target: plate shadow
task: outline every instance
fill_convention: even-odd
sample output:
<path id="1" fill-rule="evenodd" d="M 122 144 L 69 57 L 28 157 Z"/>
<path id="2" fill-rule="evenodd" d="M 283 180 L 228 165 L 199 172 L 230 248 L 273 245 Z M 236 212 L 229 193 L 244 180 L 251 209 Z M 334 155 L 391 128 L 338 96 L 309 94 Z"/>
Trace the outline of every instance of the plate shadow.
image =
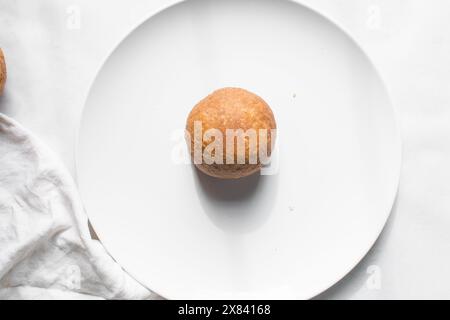
<path id="1" fill-rule="evenodd" d="M 276 193 L 277 175 L 269 176 L 263 176 L 258 172 L 248 177 L 228 180 L 211 177 L 205 174 L 192 165 L 193 174 L 195 179 L 195 183 L 199 199 L 205 212 L 216 227 L 228 233 L 237 234 L 242 234 L 252 232 L 261 227 L 268 219 L 272 210 Z"/>

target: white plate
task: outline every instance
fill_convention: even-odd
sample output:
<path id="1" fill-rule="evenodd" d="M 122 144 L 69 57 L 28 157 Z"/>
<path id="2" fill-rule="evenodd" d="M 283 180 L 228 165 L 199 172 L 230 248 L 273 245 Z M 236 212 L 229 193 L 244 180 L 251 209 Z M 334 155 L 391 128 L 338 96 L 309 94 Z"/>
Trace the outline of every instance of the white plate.
<path id="1" fill-rule="evenodd" d="M 328 288 L 352 269 L 368 251 L 380 233 L 388 217 L 396 192 L 399 175 L 401 148 L 393 110 L 383 84 L 366 55 L 341 29 L 320 15 L 297 3 L 277 0 L 187 0 L 156 14 L 131 33 L 109 57 L 92 86 L 81 123 L 77 156 L 78 182 L 89 217 L 106 248 L 121 265 L 144 285 L 167 298 L 310 298 Z M 221 182 L 197 174 L 190 165 L 179 163 L 184 147 L 182 135 L 187 115 L 196 102 L 215 89 L 227 86 L 243 87 L 260 95 L 272 106 L 279 128 L 277 160 L 269 175 L 238 181 Z"/>

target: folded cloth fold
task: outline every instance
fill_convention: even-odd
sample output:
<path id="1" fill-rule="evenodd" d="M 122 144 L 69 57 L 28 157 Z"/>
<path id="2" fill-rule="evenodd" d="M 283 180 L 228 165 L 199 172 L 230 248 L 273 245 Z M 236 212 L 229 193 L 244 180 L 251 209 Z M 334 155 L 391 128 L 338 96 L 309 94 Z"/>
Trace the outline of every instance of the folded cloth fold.
<path id="1" fill-rule="evenodd" d="M 85 213 L 73 179 L 56 155 L 34 136 L 15 121 L 0 113 L 0 299 L 146 299 L 157 298 L 157 295 L 146 289 L 128 275 L 108 254 L 99 241 L 91 238 Z"/>

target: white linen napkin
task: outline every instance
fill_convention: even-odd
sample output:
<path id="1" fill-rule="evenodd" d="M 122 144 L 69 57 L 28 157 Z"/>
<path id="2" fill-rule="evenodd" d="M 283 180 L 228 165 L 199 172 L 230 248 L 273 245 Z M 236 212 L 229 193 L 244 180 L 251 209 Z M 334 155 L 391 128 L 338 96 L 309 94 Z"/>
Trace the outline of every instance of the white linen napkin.
<path id="1" fill-rule="evenodd" d="M 126 274 L 121 268 L 106 252 L 99 241 L 91 239 L 87 219 L 72 177 L 56 156 L 33 135 L 16 122 L 0 113 L 0 299 L 87 299 L 96 298 L 119 299 L 148 299 L 157 297 Z"/>

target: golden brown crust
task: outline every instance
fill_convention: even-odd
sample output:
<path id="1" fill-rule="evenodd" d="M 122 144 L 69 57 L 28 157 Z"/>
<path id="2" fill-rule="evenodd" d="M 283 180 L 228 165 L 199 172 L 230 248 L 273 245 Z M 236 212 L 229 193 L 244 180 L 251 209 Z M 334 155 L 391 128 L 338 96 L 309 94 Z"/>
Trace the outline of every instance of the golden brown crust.
<path id="1" fill-rule="evenodd" d="M 0 96 L 3 92 L 4 87 L 6 80 L 7 74 L 6 70 L 6 66 L 4 57 L 3 52 L 0 47 Z"/>
<path id="2" fill-rule="evenodd" d="M 260 171 L 261 165 L 259 158 L 257 164 L 250 164 L 250 158 L 251 152 L 257 153 L 259 149 L 259 140 L 256 149 L 251 150 L 248 138 L 246 138 L 245 153 L 245 164 L 226 164 L 226 130 L 230 129 L 234 130 L 241 129 L 245 132 L 249 129 L 255 129 L 257 133 L 261 129 L 267 129 L 267 145 L 268 155 L 271 155 L 271 129 L 276 129 L 276 123 L 272 111 L 266 102 L 258 96 L 248 91 L 238 88 L 223 88 L 214 92 L 201 101 L 194 107 L 189 115 L 186 128 L 191 138 L 191 156 L 194 157 L 194 121 L 201 121 L 203 133 L 210 129 L 217 129 L 221 131 L 223 135 L 223 139 L 224 151 L 223 149 L 224 164 L 197 164 L 198 169 L 211 176 L 228 179 L 234 179 L 244 177 Z M 204 150 L 214 139 L 209 140 L 203 139 L 202 149 Z M 236 141 L 235 143 L 235 161 L 236 159 Z"/>

